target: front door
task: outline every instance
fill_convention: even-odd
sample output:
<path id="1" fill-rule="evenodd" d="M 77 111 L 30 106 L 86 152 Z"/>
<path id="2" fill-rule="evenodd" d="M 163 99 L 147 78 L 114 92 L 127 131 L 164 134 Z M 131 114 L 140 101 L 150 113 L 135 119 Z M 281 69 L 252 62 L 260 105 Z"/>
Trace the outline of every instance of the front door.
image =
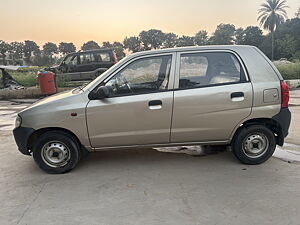
<path id="1" fill-rule="evenodd" d="M 174 91 L 174 107 L 171 132 L 171 142 L 175 143 L 188 142 L 196 142 L 227 141 L 236 127 L 244 119 L 250 115 L 252 106 L 252 85 L 248 80 L 244 69 L 237 55 L 231 52 L 209 51 L 211 52 L 201 52 L 195 53 L 189 52 L 178 54 L 177 61 L 177 69 L 175 86 L 178 89 Z"/>
<path id="2" fill-rule="evenodd" d="M 107 86 L 110 91 L 109 97 L 102 100 L 93 100 L 89 102 L 86 113 L 89 136 L 92 147 L 99 148 L 104 147 L 125 146 L 154 144 L 169 143 L 173 97 L 172 85 L 169 78 L 173 75 L 172 55 L 165 55 L 135 59 L 128 63 L 110 78 L 104 81 L 101 85 Z"/>

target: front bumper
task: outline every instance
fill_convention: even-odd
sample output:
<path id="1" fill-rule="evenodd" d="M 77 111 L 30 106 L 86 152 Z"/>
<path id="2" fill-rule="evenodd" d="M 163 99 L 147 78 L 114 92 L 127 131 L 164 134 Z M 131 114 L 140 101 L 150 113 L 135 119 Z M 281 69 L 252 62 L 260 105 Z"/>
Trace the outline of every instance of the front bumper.
<path id="1" fill-rule="evenodd" d="M 31 128 L 22 127 L 18 127 L 13 130 L 13 134 L 14 134 L 15 141 L 18 147 L 18 149 L 22 154 L 29 155 L 31 154 L 28 148 L 28 140 L 30 136 L 35 130 Z"/>

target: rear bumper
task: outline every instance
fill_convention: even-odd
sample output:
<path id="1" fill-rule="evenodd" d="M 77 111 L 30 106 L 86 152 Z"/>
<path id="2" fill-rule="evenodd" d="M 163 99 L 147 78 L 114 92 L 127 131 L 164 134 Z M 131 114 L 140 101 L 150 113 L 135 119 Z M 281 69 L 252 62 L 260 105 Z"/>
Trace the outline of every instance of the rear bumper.
<path id="1" fill-rule="evenodd" d="M 31 128 L 20 127 L 13 129 L 13 133 L 14 135 L 15 141 L 18 147 L 18 150 L 23 154 L 28 155 L 32 154 L 29 152 L 28 145 L 28 140 L 30 136 L 35 130 Z"/>
<path id="2" fill-rule="evenodd" d="M 279 113 L 274 116 L 273 119 L 279 124 L 280 124 L 282 132 L 283 137 L 286 137 L 288 135 L 288 131 L 290 126 L 291 118 L 291 113 L 289 109 L 290 108 L 282 108 Z"/>

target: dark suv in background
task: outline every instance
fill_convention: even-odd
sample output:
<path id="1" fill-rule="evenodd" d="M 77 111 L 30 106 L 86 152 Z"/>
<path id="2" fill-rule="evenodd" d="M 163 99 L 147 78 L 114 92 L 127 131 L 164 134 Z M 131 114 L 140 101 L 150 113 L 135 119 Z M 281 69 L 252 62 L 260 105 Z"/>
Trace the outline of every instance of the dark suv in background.
<path id="1" fill-rule="evenodd" d="M 62 62 L 56 67 L 49 68 L 50 70 L 59 76 L 59 75 L 63 74 L 67 79 L 71 81 L 92 80 L 94 79 L 113 65 L 117 62 L 116 56 L 113 50 L 108 48 L 104 48 L 106 49 L 101 49 L 85 51 L 80 51 L 75 53 L 71 53 L 65 56 Z"/>

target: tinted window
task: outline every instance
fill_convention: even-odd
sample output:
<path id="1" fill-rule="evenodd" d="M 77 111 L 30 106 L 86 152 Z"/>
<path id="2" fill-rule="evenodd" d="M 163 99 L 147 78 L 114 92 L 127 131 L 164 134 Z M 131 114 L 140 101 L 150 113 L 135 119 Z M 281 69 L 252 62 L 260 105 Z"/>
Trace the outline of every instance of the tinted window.
<path id="1" fill-rule="evenodd" d="M 93 62 L 108 62 L 112 61 L 110 56 L 109 52 L 96 52 L 98 53 L 93 53 L 92 58 Z"/>
<path id="2" fill-rule="evenodd" d="M 191 88 L 204 86 L 218 84 L 222 84 L 240 82 L 242 76 L 242 72 L 240 64 L 236 57 L 230 53 L 225 53 L 214 52 L 210 53 L 201 53 L 185 54 L 181 55 L 180 66 L 180 73 L 179 88 Z"/>
<path id="3" fill-rule="evenodd" d="M 72 59 L 71 64 L 73 65 L 77 65 L 78 64 L 77 60 L 77 56 L 76 56 Z"/>
<path id="4" fill-rule="evenodd" d="M 80 54 L 80 63 L 83 64 L 88 64 L 92 62 L 93 62 L 93 58 L 91 54 L 92 53 L 87 53 L 83 54 Z"/>
<path id="5" fill-rule="evenodd" d="M 111 96 L 116 96 L 132 94 L 137 94 L 155 92 L 161 90 L 167 89 L 168 82 L 171 65 L 171 56 L 162 56 L 160 57 L 154 57 L 142 59 L 138 59 L 127 66 L 120 72 L 116 74 L 113 78 L 108 81 L 105 85 L 109 88 Z"/>

